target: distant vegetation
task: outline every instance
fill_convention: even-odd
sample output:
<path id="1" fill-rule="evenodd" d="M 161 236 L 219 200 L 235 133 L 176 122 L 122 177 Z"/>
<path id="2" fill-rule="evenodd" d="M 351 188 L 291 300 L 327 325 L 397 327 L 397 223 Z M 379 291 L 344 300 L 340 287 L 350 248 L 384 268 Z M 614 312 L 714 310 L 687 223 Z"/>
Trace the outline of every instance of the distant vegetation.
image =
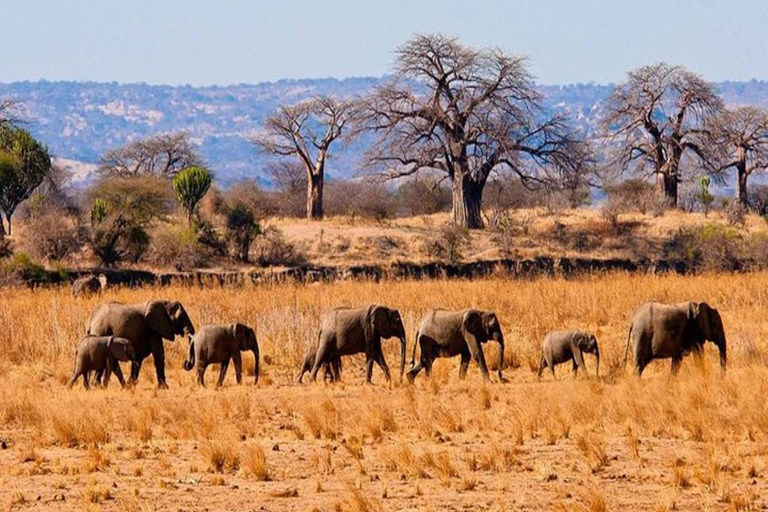
<path id="1" fill-rule="evenodd" d="M 603 219 L 616 235 L 624 230 L 620 216 L 634 211 L 658 216 L 671 208 L 693 211 L 721 210 L 730 225 L 742 225 L 749 210 L 764 216 L 768 210 L 768 192 L 749 180 L 768 169 L 768 112 L 759 104 L 768 102 L 768 87 L 758 83 L 713 85 L 683 67 L 659 63 L 629 71 L 626 81 L 611 88 L 598 86 L 540 87 L 533 83 L 526 59 L 496 50 L 468 47 L 456 39 L 436 34 L 415 36 L 396 50 L 392 75 L 382 80 L 300 81 L 239 88 L 148 88 L 159 102 L 146 106 L 139 97 L 143 86 L 16 84 L 4 88 L 14 94 L 0 103 L 0 206 L 5 220 L 0 231 L 0 256 L 17 250 L 4 237 L 12 231 L 11 219 L 19 206 L 26 226 L 23 249 L 36 259 L 89 261 L 101 265 L 139 264 L 183 268 L 206 266 L 228 258 L 238 263 L 291 264 L 304 260 L 300 252 L 263 221 L 276 217 L 306 217 L 317 221 L 327 215 L 350 215 L 378 220 L 451 211 L 451 222 L 433 244 L 436 253 L 457 260 L 468 229 L 491 228 L 508 254 L 513 232 L 509 210 L 523 207 L 576 208 L 590 204 L 593 190 L 601 190 L 607 198 L 600 206 Z M 88 155 L 70 145 L 59 154 L 97 162 L 86 188 L 72 187 L 69 172 L 52 163 L 45 141 L 53 118 L 42 107 L 60 103 L 38 93 L 77 87 L 83 94 L 67 96 L 74 102 L 56 145 L 94 143 Z M 242 169 L 247 178 L 233 181 L 231 151 L 211 151 L 209 138 L 225 128 L 260 163 Z M 78 112 L 122 120 L 120 130 L 101 125 L 97 140 L 92 123 Z M 733 198 L 717 198 L 712 190 L 730 184 L 735 191 Z M 256 109 L 246 101 L 251 93 L 267 91 Z M 728 107 L 730 100 L 754 98 L 752 106 Z M 108 96 L 114 90 L 135 92 L 120 99 Z M 102 149 L 104 137 L 126 134 Z M 171 120 L 170 105 L 187 117 Z"/>

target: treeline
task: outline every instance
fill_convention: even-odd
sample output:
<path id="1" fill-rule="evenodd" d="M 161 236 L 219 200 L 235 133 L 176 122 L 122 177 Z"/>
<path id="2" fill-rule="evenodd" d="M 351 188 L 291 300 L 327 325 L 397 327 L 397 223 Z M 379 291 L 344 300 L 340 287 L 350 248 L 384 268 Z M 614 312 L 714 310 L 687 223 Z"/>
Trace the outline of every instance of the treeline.
<path id="1" fill-rule="evenodd" d="M 304 216 L 317 220 L 328 214 L 361 215 L 380 219 L 451 211 L 453 224 L 461 230 L 503 225 L 506 209 L 559 202 L 575 208 L 590 202 L 591 190 L 602 189 L 608 196 L 602 214 L 613 225 L 629 209 L 659 213 L 668 208 L 726 208 L 736 223 L 748 208 L 766 211 L 763 188 L 750 192 L 749 178 L 768 167 L 768 112 L 755 107 L 726 108 L 710 83 L 684 68 L 661 63 L 634 69 L 601 108 L 602 130 L 591 138 L 574 128 L 569 112 L 545 107 L 524 58 L 493 49 L 467 47 L 455 38 L 434 34 L 416 36 L 397 49 L 391 79 L 363 96 L 351 98 L 320 96 L 276 109 L 252 137 L 255 150 L 272 156 L 271 163 L 257 177 L 274 185 L 267 191 L 250 179 L 224 190 L 216 187 L 215 170 L 208 169 L 192 139 L 185 133 L 163 133 L 111 149 L 101 157 L 94 182 L 85 190 L 70 190 L 65 174 L 53 166 L 47 149 L 27 132 L 13 100 L 0 102 L 0 209 L 4 217 L 0 231 L 0 254 L 12 251 L 4 235 L 12 233 L 12 219 L 20 205 L 25 221 L 24 251 L 39 259 L 58 260 L 75 255 L 110 267 L 123 263 L 189 267 L 200 266 L 217 257 L 264 264 L 292 264 L 303 258 L 276 230 L 262 229 L 259 220 L 271 216 Z M 371 141 L 357 181 L 326 181 L 326 169 L 334 155 L 363 134 Z M 709 187 L 733 180 L 735 199 L 718 204 Z"/>

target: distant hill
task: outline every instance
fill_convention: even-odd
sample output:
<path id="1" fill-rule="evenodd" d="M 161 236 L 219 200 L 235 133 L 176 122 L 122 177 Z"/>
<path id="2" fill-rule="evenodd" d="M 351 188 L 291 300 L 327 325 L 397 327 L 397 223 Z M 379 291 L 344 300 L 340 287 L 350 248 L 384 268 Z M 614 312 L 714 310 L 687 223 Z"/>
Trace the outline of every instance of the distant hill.
<path id="1" fill-rule="evenodd" d="M 227 184 L 244 177 L 253 177 L 265 182 L 262 171 L 266 159 L 256 153 L 246 137 L 259 128 L 261 121 L 280 104 L 290 104 L 315 94 L 332 94 L 347 96 L 363 94 L 385 78 L 351 78 L 340 80 L 322 79 L 283 80 L 269 83 L 203 87 L 81 82 L 20 82 L 0 85 L 0 97 L 13 96 L 23 103 L 30 130 L 51 148 L 52 153 L 72 169 L 76 181 L 87 181 L 96 162 L 107 149 L 121 145 L 132 139 L 166 131 L 187 130 L 201 147 L 204 157 L 222 183 Z M 576 123 L 588 133 L 595 129 L 599 105 L 611 92 L 611 86 L 591 84 L 540 87 L 550 105 L 565 108 L 571 112 Z M 721 82 L 717 86 L 727 104 L 752 104 L 768 107 L 768 82 Z M 336 152 L 328 171 L 330 178 L 354 176 L 365 145 L 364 140 Z"/>

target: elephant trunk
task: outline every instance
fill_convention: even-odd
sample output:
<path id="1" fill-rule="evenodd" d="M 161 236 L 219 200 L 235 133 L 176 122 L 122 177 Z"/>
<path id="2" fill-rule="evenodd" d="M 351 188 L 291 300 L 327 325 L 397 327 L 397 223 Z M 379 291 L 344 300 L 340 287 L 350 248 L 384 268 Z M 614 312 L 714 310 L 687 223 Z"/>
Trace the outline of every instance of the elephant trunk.
<path id="1" fill-rule="evenodd" d="M 260 368 L 260 360 L 259 362 L 260 356 L 258 346 L 255 346 L 252 350 L 254 357 L 254 373 L 255 377 L 254 384 L 258 384 Z"/>
<path id="2" fill-rule="evenodd" d="M 400 374 L 399 379 L 401 384 L 403 379 L 406 359 L 406 339 L 404 335 L 400 337 L 401 349 L 401 355 Z"/>
<path id="3" fill-rule="evenodd" d="M 727 361 L 727 349 L 725 337 L 724 336 L 718 345 L 720 361 L 721 371 L 725 373 Z"/>
<path id="4" fill-rule="evenodd" d="M 189 347 L 189 351 L 188 360 L 184 361 L 183 366 L 184 370 L 188 371 L 192 370 L 195 364 L 194 338 L 190 336 Z"/>

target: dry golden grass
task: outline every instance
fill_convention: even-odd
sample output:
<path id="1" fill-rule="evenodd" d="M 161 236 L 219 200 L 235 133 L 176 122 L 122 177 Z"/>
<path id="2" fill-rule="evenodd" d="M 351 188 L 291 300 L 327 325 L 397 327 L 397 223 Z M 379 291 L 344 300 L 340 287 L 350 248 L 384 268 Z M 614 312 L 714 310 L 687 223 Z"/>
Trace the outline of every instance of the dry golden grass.
<path id="1" fill-rule="evenodd" d="M 72 509 L 178 510 L 242 508 L 244 502 L 259 504 L 270 510 L 441 510 L 445 509 L 526 510 L 753 510 L 766 503 L 765 461 L 768 454 L 768 371 L 764 366 L 768 328 L 768 273 L 742 275 L 668 276 L 616 275 L 563 279 L 356 283 L 323 284 L 316 286 L 281 285 L 233 289 L 213 288 L 113 289 L 101 298 L 73 299 L 67 290 L 3 289 L 0 298 L 0 438 L 8 447 L 0 452 L 0 508 L 42 506 Z M 426 309 L 438 306 L 458 309 L 469 305 L 496 310 L 506 333 L 506 352 L 508 384 L 483 384 L 473 363 L 466 381 L 458 381 L 458 360 L 437 360 L 429 383 L 420 375 L 415 385 L 386 384 L 376 368 L 373 386 L 363 385 L 362 360 L 345 360 L 343 384 L 294 385 L 293 380 L 306 342 L 314 338 L 321 310 L 340 305 L 360 305 L 374 300 L 400 309 L 409 335 L 409 359 L 416 324 Z M 166 344 L 169 391 L 157 391 L 151 361 L 145 362 L 138 386 L 129 390 L 66 388 L 74 350 L 90 310 L 101 300 L 137 301 L 170 296 L 183 301 L 196 325 L 237 320 L 256 326 L 263 356 L 261 384 L 236 386 L 230 377 L 221 390 L 197 388 L 193 375 L 180 369 L 187 347 L 184 340 Z M 717 370 L 716 351 L 709 348 L 701 366 L 686 358 L 678 379 L 669 378 L 669 362 L 653 362 L 640 383 L 622 372 L 627 320 L 635 306 L 649 299 L 665 301 L 706 300 L 721 310 L 729 340 L 729 369 L 724 377 Z M 604 379 L 563 377 L 538 383 L 533 375 L 543 334 L 556 327 L 577 327 L 597 333 L 608 374 Z M 391 368 L 398 365 L 396 341 L 384 343 Z M 488 344 L 486 359 L 493 363 L 496 347 Z"/>

